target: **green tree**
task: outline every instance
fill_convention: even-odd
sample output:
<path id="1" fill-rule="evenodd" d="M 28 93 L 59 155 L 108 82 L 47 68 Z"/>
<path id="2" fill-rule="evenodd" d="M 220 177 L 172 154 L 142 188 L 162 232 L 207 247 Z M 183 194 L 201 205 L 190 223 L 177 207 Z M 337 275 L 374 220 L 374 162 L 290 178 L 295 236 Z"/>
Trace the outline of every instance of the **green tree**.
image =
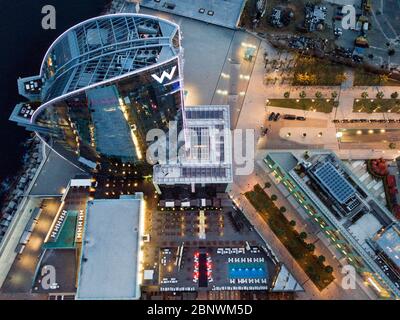
<path id="1" fill-rule="evenodd" d="M 399 95 L 397 91 L 395 93 L 394 91 L 391 95 L 392 100 L 393 99 L 397 99 Z"/>
<path id="2" fill-rule="evenodd" d="M 363 99 L 367 99 L 369 97 L 368 92 L 364 92 L 366 91 L 362 92 L 361 96 Z"/>
<path id="3" fill-rule="evenodd" d="M 290 97 L 290 93 L 291 92 L 287 91 L 284 93 L 284 98 L 288 99 Z"/>
<path id="4" fill-rule="evenodd" d="M 379 99 L 383 99 L 384 97 L 384 93 L 381 91 L 380 91 L 376 94 L 376 98 Z"/>
<path id="5" fill-rule="evenodd" d="M 308 266 L 306 269 L 307 274 L 314 276 L 316 274 L 315 270 L 312 266 Z"/>
<path id="6" fill-rule="evenodd" d="M 328 273 L 332 273 L 333 272 L 333 268 L 329 265 L 325 267 L 325 272 Z"/>
<path id="7" fill-rule="evenodd" d="M 299 238 L 303 240 L 306 240 L 308 235 L 307 236 L 307 232 L 303 232 L 305 231 L 301 232 L 299 235 Z"/>
<path id="8" fill-rule="evenodd" d="M 332 99 L 336 99 L 338 96 L 338 92 L 337 91 L 333 91 L 331 94 Z"/>
<path id="9" fill-rule="evenodd" d="M 301 91 L 299 94 L 299 97 L 303 99 L 306 98 L 307 95 L 305 91 Z"/>
<path id="10" fill-rule="evenodd" d="M 302 232 L 299 234 L 299 238 L 303 240 L 305 240 L 307 237 L 308 236 L 306 232 Z"/>
<path id="11" fill-rule="evenodd" d="M 321 255 L 319 256 L 318 257 L 318 262 L 322 264 L 326 261 L 326 260 L 325 256 Z"/>
<path id="12" fill-rule="evenodd" d="M 321 99 L 322 97 L 322 92 L 318 91 L 315 93 L 315 97 L 318 99 Z"/>
<path id="13" fill-rule="evenodd" d="M 315 245 L 311 243 L 308 243 L 306 246 L 307 250 L 310 252 L 314 252 L 315 248 Z"/>
<path id="14" fill-rule="evenodd" d="M 264 186 L 264 188 L 268 188 L 267 189 L 271 187 L 271 183 L 270 182 L 266 182 Z"/>
<path id="15" fill-rule="evenodd" d="M 296 221 L 294 220 L 292 220 L 289 222 L 290 226 L 295 227 L 296 225 Z"/>
<path id="16" fill-rule="evenodd" d="M 271 197 L 271 199 L 272 201 L 276 201 L 278 198 L 274 193 Z"/>
<path id="17" fill-rule="evenodd" d="M 286 207 L 282 206 L 281 208 L 280 206 L 280 211 L 281 213 L 285 213 L 287 211 Z"/>

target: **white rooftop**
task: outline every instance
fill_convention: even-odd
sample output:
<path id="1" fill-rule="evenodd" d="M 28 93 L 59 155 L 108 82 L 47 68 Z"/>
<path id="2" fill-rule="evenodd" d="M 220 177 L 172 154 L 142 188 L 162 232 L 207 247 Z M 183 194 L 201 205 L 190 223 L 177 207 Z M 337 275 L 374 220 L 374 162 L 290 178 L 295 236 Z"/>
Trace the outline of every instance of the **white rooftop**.
<path id="1" fill-rule="evenodd" d="M 139 276 L 140 272 L 139 261 L 140 244 L 142 235 L 141 225 L 143 220 L 142 212 L 143 208 L 142 193 L 135 196 L 108 200 L 94 200 L 88 202 L 83 244 L 82 249 L 77 294 L 76 298 L 84 300 L 107 299 L 140 299 L 140 281 Z"/>

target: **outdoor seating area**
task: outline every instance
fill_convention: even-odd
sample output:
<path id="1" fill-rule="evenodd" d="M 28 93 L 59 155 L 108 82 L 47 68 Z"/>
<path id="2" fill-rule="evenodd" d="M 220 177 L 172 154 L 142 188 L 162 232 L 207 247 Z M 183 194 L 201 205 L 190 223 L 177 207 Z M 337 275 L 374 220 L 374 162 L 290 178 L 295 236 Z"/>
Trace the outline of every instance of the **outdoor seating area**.
<path id="1" fill-rule="evenodd" d="M 217 254 L 222 254 L 220 255 L 229 254 L 244 254 L 245 252 L 245 248 L 218 248 L 217 250 Z"/>
<path id="2" fill-rule="evenodd" d="M 270 283 L 271 277 L 275 270 L 275 265 L 259 247 L 247 245 L 243 247 L 218 247 L 210 248 L 204 247 L 200 248 L 186 247 L 169 247 L 160 249 L 159 266 L 160 291 L 192 291 L 201 288 L 208 288 L 208 290 L 225 290 L 221 288 L 227 287 L 231 288 L 226 290 L 265 290 Z"/>

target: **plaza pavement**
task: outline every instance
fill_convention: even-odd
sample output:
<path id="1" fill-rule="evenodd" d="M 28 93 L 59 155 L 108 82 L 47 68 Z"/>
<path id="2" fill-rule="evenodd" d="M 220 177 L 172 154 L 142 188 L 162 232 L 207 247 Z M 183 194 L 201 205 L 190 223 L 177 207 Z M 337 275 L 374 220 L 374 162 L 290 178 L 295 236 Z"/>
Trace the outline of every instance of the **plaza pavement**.
<path id="1" fill-rule="evenodd" d="M 342 144 L 336 139 L 337 127 L 332 120 L 350 119 L 400 119 L 400 113 L 367 113 L 353 112 L 354 99 L 360 99 L 363 92 L 367 92 L 370 99 L 376 99 L 377 91 L 382 91 L 387 99 L 394 91 L 399 91 L 400 87 L 390 86 L 353 87 L 354 75 L 351 69 L 346 70 L 346 81 L 340 86 L 293 86 L 279 83 L 275 84 L 265 84 L 264 54 L 266 51 L 269 60 L 278 59 L 283 55 L 265 41 L 261 41 L 258 53 L 244 101 L 241 110 L 241 115 L 237 123 L 236 129 L 255 129 L 255 148 L 260 147 L 259 141 L 263 139 L 260 128 L 264 125 L 265 118 L 270 111 L 283 114 L 288 113 L 313 119 L 327 120 L 326 127 L 315 127 L 293 128 L 291 123 L 288 128 L 281 128 L 279 139 L 285 139 L 287 132 L 291 131 L 290 141 L 304 146 L 304 149 L 312 148 L 316 145 L 333 150 L 343 159 L 348 159 L 351 153 L 351 159 L 366 159 L 383 157 L 391 160 L 399 156 L 398 150 L 390 150 L 382 144 L 376 144 L 369 149 L 357 147 L 357 143 L 349 145 Z M 305 91 L 308 98 L 314 98 L 317 91 L 321 92 L 324 98 L 331 99 L 331 92 L 337 91 L 339 105 L 330 113 L 314 112 L 297 109 L 278 108 L 271 105 L 266 106 L 267 99 L 283 99 L 286 91 L 290 91 L 290 97 L 295 99 L 299 97 L 300 92 Z M 302 134 L 305 130 L 310 133 L 305 139 Z M 324 133 L 322 137 L 318 137 L 318 133 L 322 131 Z M 292 55 L 286 55 L 286 59 L 291 59 Z"/>

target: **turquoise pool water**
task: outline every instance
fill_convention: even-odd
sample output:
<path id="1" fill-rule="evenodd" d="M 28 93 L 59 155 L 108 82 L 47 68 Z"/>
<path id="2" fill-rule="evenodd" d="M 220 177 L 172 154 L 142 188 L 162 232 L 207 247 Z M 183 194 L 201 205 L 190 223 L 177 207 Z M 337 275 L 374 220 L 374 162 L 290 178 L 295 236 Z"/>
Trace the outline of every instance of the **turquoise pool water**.
<path id="1" fill-rule="evenodd" d="M 229 278 L 233 279 L 242 278 L 265 278 L 267 274 L 265 269 L 265 265 L 261 263 L 234 263 L 228 265 L 229 271 Z"/>

